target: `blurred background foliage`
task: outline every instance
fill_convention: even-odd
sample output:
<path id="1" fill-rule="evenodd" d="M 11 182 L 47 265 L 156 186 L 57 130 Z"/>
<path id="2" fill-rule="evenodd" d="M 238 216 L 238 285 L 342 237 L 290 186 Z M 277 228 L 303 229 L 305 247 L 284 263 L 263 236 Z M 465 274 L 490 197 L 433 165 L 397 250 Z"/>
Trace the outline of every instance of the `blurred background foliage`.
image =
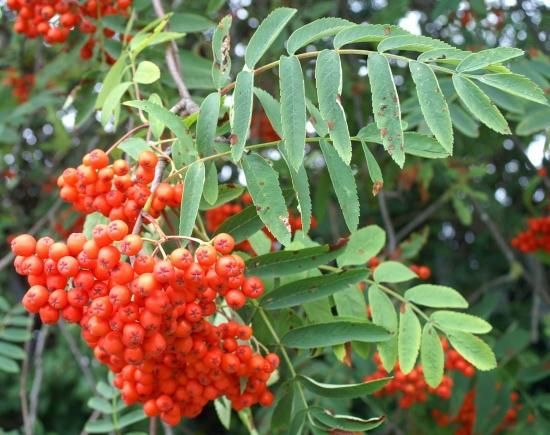
<path id="1" fill-rule="evenodd" d="M 383 170 L 385 183 L 382 199 L 371 196 L 372 184 L 363 160 L 352 163 L 357 173 L 363 212 L 361 226 L 372 223 L 382 224 L 380 203 L 386 206 L 396 231 L 395 247 L 407 240 L 395 253 L 408 262 L 430 266 L 435 281 L 460 289 L 473 303 L 473 312 L 488 319 L 495 327 L 492 343 L 499 359 L 499 370 L 477 377 L 479 411 L 509 390 L 518 390 L 525 404 L 518 425 L 508 433 L 525 433 L 533 415 L 537 433 L 550 433 L 550 395 L 543 395 L 548 391 L 550 320 L 550 289 L 545 258 L 521 255 L 510 246 L 509 240 L 525 226 L 528 217 L 548 214 L 550 179 L 547 175 L 550 110 L 492 90 L 493 97 L 511 123 L 513 134 L 504 138 L 480 125 L 457 105 L 452 119 L 457 127 L 454 157 L 440 161 L 410 157 L 401 173 L 384 152 L 375 154 Z M 12 271 L 8 237 L 32 229 L 39 235 L 47 234 L 65 237 L 82 219 L 57 199 L 55 180 L 64 167 L 75 166 L 83 154 L 94 147 L 106 148 L 132 126 L 124 111 L 117 128 L 102 128 L 93 107 L 101 81 L 109 67 L 103 56 L 82 62 L 77 54 L 84 43 L 82 36 L 72 35 L 67 45 L 50 47 L 37 40 L 26 40 L 12 32 L 13 15 L 0 0 L 0 77 L 3 81 L 0 90 L 0 302 L 0 340 L 10 324 L 5 311 L 18 303 L 25 289 L 23 280 Z M 432 36 L 469 50 L 500 46 L 520 47 L 528 56 L 512 64 L 512 70 L 528 76 L 548 93 L 550 76 L 549 2 L 539 1 L 428 0 L 268 1 L 236 0 L 174 1 L 166 9 L 176 13 L 171 22 L 171 30 L 189 33 L 180 44 L 182 69 L 187 86 L 199 97 L 212 89 L 210 39 L 215 23 L 228 12 L 235 18 L 231 31 L 233 63 L 240 67 L 245 45 L 258 22 L 277 6 L 298 7 L 299 15 L 281 37 L 281 44 L 293 29 L 322 16 L 339 16 L 354 22 L 399 24 L 412 32 Z M 40 342 L 46 349 L 42 357 L 43 383 L 36 409 L 42 433 L 78 434 L 94 411 L 86 403 L 96 392 L 96 383 L 106 379 L 106 373 L 80 341 L 76 328 L 53 328 L 45 334 L 36 321 L 22 320 L 18 326 L 23 336 L 14 342 L 32 356 Z M 315 150 L 307 155 L 306 164 L 313 169 L 314 213 L 318 224 L 311 237 L 333 243 L 346 231 L 332 196 L 326 195 L 327 175 Z M 372 120 L 365 58 L 347 56 L 343 59 L 344 77 L 343 99 L 353 133 Z M 414 407 L 405 416 L 391 399 L 370 399 L 356 406 L 386 414 L 393 424 L 382 426 L 379 433 L 450 433 L 435 427 L 430 417 L 430 403 Z M 0 433 L 18 433 L 21 424 L 19 367 L 12 373 L 0 370 Z M 420 110 L 407 67 L 397 64 L 394 71 L 408 128 L 423 130 Z M 223 433 L 212 408 L 198 419 L 174 429 L 174 433 Z M 304 374 L 336 370 L 335 377 L 350 370 L 329 356 L 304 369 Z M 155 17 L 149 0 L 133 1 L 140 26 Z M 165 74 L 160 85 L 151 87 L 171 106 L 176 93 L 164 94 L 173 84 Z M 8 77 L 15 72 L 27 80 L 23 99 Z M 272 411 L 262 410 L 255 416 L 260 433 L 270 433 L 270 426 L 262 423 Z M 121 49 L 117 38 L 105 41 L 104 49 L 115 58 Z M 162 65 L 164 51 L 148 49 L 147 58 Z M 357 357 L 354 370 L 366 374 L 374 367 Z M 259 76 L 261 86 L 277 96 L 279 89 L 270 89 L 270 73 Z M 108 25 L 116 31 L 126 26 L 122 17 L 109 17 Z M 477 430 L 491 428 L 490 414 L 480 414 Z M 229 164 L 222 175 L 237 182 L 240 174 Z M 231 433 L 244 433 L 244 427 L 235 422 Z M 132 426 L 133 430 L 146 430 L 146 421 Z M 449 406 L 458 407 L 462 397 L 454 397 Z M 258 142 L 268 134 L 258 127 Z M 312 76 L 312 65 L 305 64 L 306 76 Z"/>

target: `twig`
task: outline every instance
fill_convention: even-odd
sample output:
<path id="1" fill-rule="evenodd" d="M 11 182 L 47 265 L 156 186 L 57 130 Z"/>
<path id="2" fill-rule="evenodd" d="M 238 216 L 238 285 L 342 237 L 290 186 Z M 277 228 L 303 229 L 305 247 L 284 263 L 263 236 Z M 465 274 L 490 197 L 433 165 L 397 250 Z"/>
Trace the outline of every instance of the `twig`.
<path id="1" fill-rule="evenodd" d="M 539 295 L 546 305 L 550 305 L 550 294 L 548 289 L 548 285 L 544 271 L 544 267 L 533 255 L 529 255 L 527 259 L 530 269 L 529 273 L 524 273 L 524 277 L 527 281 L 527 278 L 535 277 L 528 282 L 532 287 L 534 292 Z"/>
<path id="2" fill-rule="evenodd" d="M 163 430 L 165 435 L 173 435 L 174 432 L 173 431 L 172 427 L 167 424 L 163 422 L 162 423 Z"/>
<path id="3" fill-rule="evenodd" d="M 180 101 L 170 109 L 173 112 L 178 112 L 184 110 L 189 114 L 197 112 L 199 108 L 192 98 L 185 84 L 183 79 L 178 57 L 178 48 L 175 41 L 171 41 L 167 47 L 165 56 L 168 69 L 177 87 L 180 97 Z M 163 5 L 161 0 L 152 0 L 153 6 L 157 17 L 161 18 L 165 16 Z"/>
<path id="4" fill-rule="evenodd" d="M 137 219 L 132 232 L 134 234 L 139 234 L 143 223 L 143 212 L 147 210 L 150 203 L 159 185 L 162 178 L 162 175 L 167 164 L 167 160 L 164 158 L 159 158 L 155 168 L 154 178 L 151 184 L 151 193 L 149 199 L 141 211 Z"/>
<path id="5" fill-rule="evenodd" d="M 58 324 L 62 334 L 64 337 L 74 358 L 79 366 L 85 378 L 91 389 L 95 392 L 95 386 L 96 384 L 93 373 L 85 362 L 86 358 L 82 353 L 79 348 L 76 342 L 70 332 L 67 328 L 65 322 L 61 318 Z"/>
<path id="6" fill-rule="evenodd" d="M 476 200 L 472 200 L 474 207 L 482 221 L 486 226 L 497 245 L 511 266 L 517 262 L 515 255 L 511 248 L 495 223 L 489 215 L 480 205 Z"/>
<path id="7" fill-rule="evenodd" d="M 531 311 L 531 328 L 530 335 L 532 343 L 536 343 L 539 339 L 539 330 L 538 326 L 539 326 L 540 317 L 541 299 L 538 293 L 533 294 L 533 299 Z"/>
<path id="8" fill-rule="evenodd" d="M 388 238 L 388 253 L 390 254 L 394 252 L 397 246 L 395 231 L 388 209 L 384 190 L 381 190 L 377 196 L 382 217 Z"/>
<path id="9" fill-rule="evenodd" d="M 91 422 L 96 420 L 101 416 L 101 412 L 94 410 L 88 419 L 86 423 Z M 87 431 L 83 429 L 80 434 L 81 435 L 88 435 L 88 433 Z"/>
<path id="10" fill-rule="evenodd" d="M 32 427 L 30 426 L 29 411 L 27 397 L 27 391 L 28 374 L 30 366 L 30 356 L 32 340 L 30 339 L 25 342 L 24 350 L 25 354 L 22 364 L 20 377 L 19 394 L 23 424 L 24 431 L 26 435 L 32 435 Z M 30 321 L 26 329 L 29 334 L 31 333 L 34 321 L 34 316 L 32 316 L 32 321 Z"/>
<path id="11" fill-rule="evenodd" d="M 449 196 L 449 192 L 446 192 L 429 206 L 420 213 L 412 220 L 400 230 L 396 233 L 396 244 L 397 244 L 409 235 L 413 231 L 431 217 L 439 208 L 443 206 L 446 201 L 447 201 Z"/>
<path id="12" fill-rule="evenodd" d="M 149 420 L 149 429 L 148 434 L 151 435 L 156 435 L 157 433 L 157 418 L 155 417 L 151 417 Z"/>
<path id="13" fill-rule="evenodd" d="M 489 289 L 495 287 L 500 287 L 508 283 L 516 281 L 520 277 L 509 273 L 504 274 L 506 275 L 502 275 L 488 282 L 477 289 L 471 294 L 470 294 L 468 298 L 468 302 L 472 305 Z"/>
<path id="14" fill-rule="evenodd" d="M 33 383 L 31 388 L 29 404 L 29 426 L 32 431 L 37 414 L 39 397 L 42 384 L 43 368 L 42 358 L 50 328 L 47 324 L 43 324 L 38 334 L 35 351 L 34 360 L 34 368 L 35 366 Z"/>
<path id="15" fill-rule="evenodd" d="M 116 148 L 124 141 L 135 134 L 136 133 L 141 130 L 149 127 L 149 124 L 140 124 L 127 132 L 114 143 L 110 146 L 110 147 L 106 152 L 106 154 L 108 154 L 114 150 Z"/>

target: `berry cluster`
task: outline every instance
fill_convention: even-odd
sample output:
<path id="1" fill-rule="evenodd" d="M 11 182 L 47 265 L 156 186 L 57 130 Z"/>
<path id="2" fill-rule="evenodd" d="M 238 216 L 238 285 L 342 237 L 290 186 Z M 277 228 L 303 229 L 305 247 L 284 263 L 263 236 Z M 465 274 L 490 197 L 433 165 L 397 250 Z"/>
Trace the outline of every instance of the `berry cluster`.
<path id="1" fill-rule="evenodd" d="M 182 201 L 183 185 L 179 184 L 159 183 L 151 199 L 151 187 L 158 158 L 152 151 L 145 151 L 140 154 L 138 164 L 134 171 L 125 160 L 119 159 L 110 164 L 108 155 L 100 149 L 95 149 L 83 157 L 82 164 L 75 168 L 67 168 L 57 180 L 57 184 L 61 188 L 60 197 L 64 200 L 73 204 L 76 210 L 88 214 L 97 211 L 112 220 L 122 220 L 129 225 L 133 225 L 145 205 L 150 201 L 150 205 L 147 211 L 153 217 L 157 218 L 165 207 L 179 207 Z"/>
<path id="2" fill-rule="evenodd" d="M 453 382 L 451 377 L 444 375 L 440 385 L 435 388 L 429 387 L 424 379 L 422 366 L 419 364 L 410 372 L 407 375 L 402 372 L 397 364 L 394 370 L 394 375 L 393 379 L 374 395 L 381 396 L 392 396 L 400 392 L 399 405 L 402 408 L 408 408 L 417 403 L 423 403 L 427 401 L 430 394 L 447 400 L 451 397 Z M 457 371 L 468 377 L 474 376 L 475 368 L 471 365 L 454 350 L 449 348 L 446 340 L 442 340 L 442 344 L 446 355 L 445 364 L 446 371 Z M 387 374 L 382 364 L 379 354 L 374 354 L 374 361 L 377 366 L 377 371 L 374 373 L 365 377 L 364 380 L 369 381 L 385 377 Z"/>
<path id="3" fill-rule="evenodd" d="M 4 80 L 4 83 L 12 88 L 12 94 L 19 103 L 23 103 L 27 101 L 29 97 L 35 82 L 34 74 L 30 73 L 22 74 L 13 68 L 7 70 L 7 75 Z"/>
<path id="4" fill-rule="evenodd" d="M 48 44 L 60 44 L 66 41 L 70 33 L 76 29 L 85 34 L 95 34 L 97 28 L 92 20 L 99 20 L 102 16 L 113 15 L 126 15 L 133 0 L 87 0 L 83 2 L 78 2 L 71 0 L 7 0 L 7 4 L 10 9 L 16 12 L 17 16 L 14 26 L 16 32 L 24 34 L 31 39 L 41 36 Z M 81 58 L 86 59 L 91 58 L 95 42 L 94 37 L 90 38 L 81 50 Z M 110 29 L 106 28 L 102 31 L 106 37 L 112 37 L 115 32 Z"/>
<path id="5" fill-rule="evenodd" d="M 432 273 L 431 269 L 428 266 L 412 264 L 409 268 L 417 275 L 419 279 L 423 280 L 427 280 L 431 277 Z M 373 257 L 368 260 L 367 265 L 373 271 L 382 261 L 377 257 Z"/>
<path id="6" fill-rule="evenodd" d="M 519 233 L 511 242 L 512 246 L 523 252 L 528 253 L 540 251 L 550 252 L 550 216 L 533 218 L 528 220 L 528 228 L 524 231 Z"/>
<path id="7" fill-rule="evenodd" d="M 457 415 L 453 416 L 438 409 L 432 409 L 432 417 L 437 425 L 444 427 L 452 425 L 456 426 L 455 435 L 473 435 L 476 417 L 475 402 L 475 390 L 470 390 L 465 396 L 460 409 Z M 518 403 L 519 395 L 513 391 L 510 395 L 511 406 L 507 411 L 494 433 L 503 433 L 508 428 L 514 425 L 517 421 L 518 412 L 522 406 Z"/>
<path id="8" fill-rule="evenodd" d="M 175 248 L 168 257 L 162 258 L 142 253 L 143 239 L 138 235 L 130 234 L 125 221 L 115 220 L 106 225 L 96 225 L 90 240 L 82 233 L 72 233 L 64 244 L 47 237 L 36 240 L 31 235 L 21 235 L 13 239 L 11 246 L 16 257 L 14 263 L 17 272 L 27 277 L 30 287 L 21 302 L 29 312 L 38 313 L 43 323 L 54 324 L 61 318 L 68 322 L 81 324 L 83 339 L 93 350 L 96 358 L 116 373 L 114 383 L 126 404 L 143 403 L 147 416 L 159 416 L 170 425 L 178 424 L 181 417 L 196 417 L 208 402 L 224 395 L 230 399 L 234 408 L 239 410 L 257 403 L 269 407 L 274 397 L 265 384 L 280 362 L 274 353 L 263 357 L 246 344 L 252 337 L 252 328 L 232 321 L 215 325 L 207 319 L 217 312 L 220 297 L 232 309 L 243 308 L 247 298 L 257 298 L 263 294 L 264 286 L 258 277 L 244 277 L 245 266 L 242 258 L 233 254 L 234 240 L 228 234 L 219 234 L 208 244 L 201 244 L 193 254 L 186 248 Z"/>

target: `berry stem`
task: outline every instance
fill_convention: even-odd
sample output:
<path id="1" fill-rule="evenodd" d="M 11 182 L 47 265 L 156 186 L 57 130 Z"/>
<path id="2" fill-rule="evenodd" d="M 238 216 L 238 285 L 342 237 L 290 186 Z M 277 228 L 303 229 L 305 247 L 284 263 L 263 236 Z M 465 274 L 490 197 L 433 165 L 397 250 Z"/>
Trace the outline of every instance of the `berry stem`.
<path id="1" fill-rule="evenodd" d="M 115 149 L 123 142 L 127 139 L 135 134 L 139 131 L 143 129 L 147 128 L 150 126 L 147 124 L 142 124 L 135 127 L 127 132 L 122 136 L 113 144 L 111 146 L 105 153 L 108 155 Z"/>
<path id="2" fill-rule="evenodd" d="M 337 49 L 336 52 L 341 55 L 357 55 L 368 56 L 374 54 L 378 54 L 390 59 L 399 60 L 407 63 L 416 60 L 399 55 L 387 53 L 381 53 L 373 50 L 355 49 Z M 278 67 L 280 63 L 280 59 L 262 66 L 254 70 L 253 73 L 255 76 L 263 73 L 271 69 Z M 295 56 L 300 60 L 310 59 L 313 58 L 317 58 L 321 51 L 311 51 L 313 52 L 302 53 Z M 428 64 L 432 69 L 454 75 L 455 71 L 451 69 L 432 64 Z M 225 95 L 234 88 L 236 82 L 233 82 L 221 89 L 220 94 Z M 466 76 L 471 76 L 466 74 L 462 74 Z"/>
<path id="3" fill-rule="evenodd" d="M 293 366 L 290 358 L 278 335 L 265 312 L 260 306 L 256 300 L 251 300 L 251 302 L 260 314 L 261 317 L 280 350 L 287 365 L 292 377 L 296 382 L 297 374 Z M 302 401 L 306 409 L 308 408 L 308 404 L 306 399 L 302 385 L 298 381 L 296 384 Z"/>

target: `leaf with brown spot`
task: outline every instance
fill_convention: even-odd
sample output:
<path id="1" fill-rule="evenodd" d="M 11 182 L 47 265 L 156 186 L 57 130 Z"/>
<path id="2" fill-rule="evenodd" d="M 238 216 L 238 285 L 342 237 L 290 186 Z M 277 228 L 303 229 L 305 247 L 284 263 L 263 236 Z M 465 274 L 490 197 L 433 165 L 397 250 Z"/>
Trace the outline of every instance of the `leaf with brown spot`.
<path id="1" fill-rule="evenodd" d="M 371 85 L 373 109 L 375 121 L 380 133 L 384 147 L 399 166 L 403 167 L 405 159 L 404 142 L 401 120 L 401 113 L 397 93 L 392 74 L 388 61 L 384 56 L 377 54 L 371 54 L 367 61 L 369 80 Z M 392 110 L 386 110 L 386 107 L 392 107 Z M 388 102 L 392 102 L 391 106 Z"/>

